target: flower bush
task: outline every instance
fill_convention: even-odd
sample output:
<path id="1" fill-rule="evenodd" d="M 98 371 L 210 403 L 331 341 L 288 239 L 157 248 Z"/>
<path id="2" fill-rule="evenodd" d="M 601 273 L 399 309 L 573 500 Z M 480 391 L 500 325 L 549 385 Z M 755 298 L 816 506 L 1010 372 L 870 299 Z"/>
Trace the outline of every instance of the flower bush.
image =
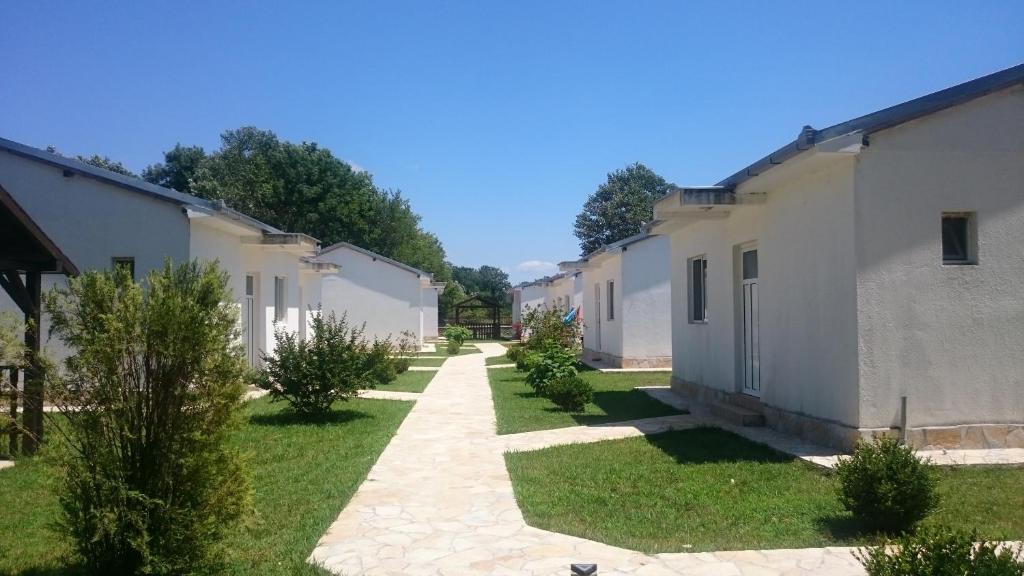
<path id="1" fill-rule="evenodd" d="M 467 328 L 460 326 L 447 326 L 444 331 L 444 336 L 447 340 L 447 351 L 449 355 L 453 355 L 458 354 L 464 342 L 472 336 L 471 332 Z"/>
<path id="2" fill-rule="evenodd" d="M 555 343 L 550 343 L 543 351 L 536 355 L 528 355 L 527 360 L 530 364 L 526 379 L 527 384 L 531 386 L 538 395 L 546 396 L 546 387 L 553 381 L 564 378 L 576 376 L 578 372 L 576 354 L 571 350 L 559 346 Z"/>
<path id="3" fill-rule="evenodd" d="M 522 319 L 523 329 L 523 336 L 527 338 L 524 344 L 529 351 L 544 351 L 551 343 L 573 351 L 580 351 L 582 341 L 581 324 L 577 321 L 573 321 L 566 324 L 564 320 L 565 312 L 559 309 L 535 308 L 527 307 Z"/>
<path id="4" fill-rule="evenodd" d="M 891 438 L 881 438 L 869 443 L 863 442 L 859 444 L 850 458 L 841 459 L 836 469 L 840 484 L 840 501 L 865 528 L 888 533 L 898 533 L 907 531 L 926 516 L 937 504 L 936 479 L 923 461 L 918 458 L 912 449 Z"/>

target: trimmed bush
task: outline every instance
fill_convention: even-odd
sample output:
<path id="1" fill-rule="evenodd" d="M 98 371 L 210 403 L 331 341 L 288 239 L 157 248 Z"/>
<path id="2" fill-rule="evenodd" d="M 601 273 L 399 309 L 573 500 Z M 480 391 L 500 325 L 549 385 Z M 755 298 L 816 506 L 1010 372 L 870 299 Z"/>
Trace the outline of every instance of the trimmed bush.
<path id="1" fill-rule="evenodd" d="M 841 459 L 836 469 L 840 484 L 840 501 L 864 527 L 874 531 L 889 533 L 901 533 L 910 529 L 927 515 L 938 503 L 935 478 L 925 463 L 918 458 L 912 449 L 891 438 L 880 438 L 870 443 L 864 442 L 859 444 L 850 458 Z"/>
<path id="2" fill-rule="evenodd" d="M 582 412 L 586 404 L 593 402 L 594 391 L 591 385 L 577 375 L 555 379 L 545 386 L 545 396 L 564 411 L 571 412 Z"/>
<path id="3" fill-rule="evenodd" d="M 551 343 L 544 351 L 537 355 L 533 354 L 528 355 L 529 371 L 526 377 L 526 383 L 531 386 L 538 395 L 545 396 L 547 385 L 552 381 L 577 375 L 577 360 L 574 352 Z"/>
<path id="4" fill-rule="evenodd" d="M 52 371 L 50 398 L 63 408 L 63 417 L 49 422 L 70 448 L 59 452 L 62 463 L 60 501 L 63 512 L 62 526 L 88 572 L 94 574 L 187 574 L 219 572 L 225 555 L 221 540 L 249 507 L 250 483 L 238 454 L 228 446 L 229 435 L 237 426 L 246 370 L 237 330 L 237 307 L 231 303 L 227 276 L 213 264 L 186 263 L 174 268 L 169 262 L 138 285 L 124 268 L 106 272 L 90 271 L 45 295 L 46 309 L 52 319 L 51 329 L 73 352 L 61 372 Z"/>
<path id="5" fill-rule="evenodd" d="M 915 533 L 879 546 L 860 550 L 856 555 L 869 576 L 1024 576 L 1024 550 L 1019 546 L 1003 546 L 990 542 L 978 542 L 977 532 L 969 533 L 940 527 L 936 528 L 922 528 Z"/>
<path id="6" fill-rule="evenodd" d="M 505 355 L 510 362 L 518 364 L 520 360 L 524 358 L 526 353 L 526 349 L 520 345 L 515 346 L 511 346 L 507 348 Z"/>
<path id="7" fill-rule="evenodd" d="M 460 326 L 449 326 L 444 331 L 444 336 L 447 340 L 447 351 L 449 355 L 455 355 L 459 353 L 462 345 L 473 335 L 467 328 Z"/>
<path id="8" fill-rule="evenodd" d="M 275 335 L 276 346 L 273 356 L 262 354 L 264 365 L 258 383 L 259 388 L 268 390 L 273 401 L 287 400 L 296 413 L 310 419 L 321 419 L 328 415 L 334 402 L 355 397 L 360 389 L 372 389 L 393 381 L 397 376 L 394 348 L 388 340 L 375 340 L 371 343 L 364 336 L 364 328 L 349 327 L 345 316 L 338 318 L 333 314 L 311 314 L 310 335 L 305 341 L 287 330 L 276 330 Z"/>

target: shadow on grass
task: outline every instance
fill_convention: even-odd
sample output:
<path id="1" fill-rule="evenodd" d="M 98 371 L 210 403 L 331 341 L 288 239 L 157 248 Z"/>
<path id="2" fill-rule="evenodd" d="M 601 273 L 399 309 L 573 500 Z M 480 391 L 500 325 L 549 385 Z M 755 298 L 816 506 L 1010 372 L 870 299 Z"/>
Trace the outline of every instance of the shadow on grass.
<path id="1" fill-rule="evenodd" d="M 249 423 L 258 426 L 281 426 L 304 425 L 334 425 L 374 417 L 370 414 L 356 410 L 333 410 L 323 416 L 315 417 L 306 416 L 289 409 L 275 412 L 254 414 L 249 417 Z"/>
<path id="2" fill-rule="evenodd" d="M 815 519 L 819 531 L 836 541 L 855 541 L 867 543 L 876 543 L 884 541 L 884 535 L 870 533 L 851 515 L 844 515 L 838 516 L 830 515 Z"/>
<path id="3" fill-rule="evenodd" d="M 33 567 L 12 573 L 20 576 L 69 576 L 82 575 L 86 574 L 84 567 L 79 564 L 68 564 L 68 565 L 57 567 Z"/>
<path id="4" fill-rule="evenodd" d="M 710 427 L 703 427 L 651 435 L 645 437 L 647 442 L 673 458 L 680 464 L 697 464 L 739 462 L 750 463 L 772 463 L 779 464 L 793 462 L 796 457 L 779 452 L 764 445 L 758 444 L 726 431 Z"/>

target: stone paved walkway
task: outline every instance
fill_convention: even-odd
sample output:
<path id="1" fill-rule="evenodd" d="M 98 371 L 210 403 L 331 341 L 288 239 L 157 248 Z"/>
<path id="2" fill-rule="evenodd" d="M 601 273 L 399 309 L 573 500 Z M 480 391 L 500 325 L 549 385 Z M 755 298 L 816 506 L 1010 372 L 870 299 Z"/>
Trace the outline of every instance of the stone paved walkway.
<path id="1" fill-rule="evenodd" d="M 829 574 L 839 576 L 863 574 L 848 548 L 647 555 L 579 538 L 553 533 L 527 526 L 517 506 L 502 454 L 505 440 L 495 435 L 495 420 L 483 357 L 504 354 L 502 346 L 481 344 L 484 354 L 450 358 L 417 402 L 361 487 L 315 548 L 310 560 L 339 575 L 470 575 L 565 576 L 571 562 L 597 562 L 600 576 L 686 574 L 727 576 L 749 574 Z"/>

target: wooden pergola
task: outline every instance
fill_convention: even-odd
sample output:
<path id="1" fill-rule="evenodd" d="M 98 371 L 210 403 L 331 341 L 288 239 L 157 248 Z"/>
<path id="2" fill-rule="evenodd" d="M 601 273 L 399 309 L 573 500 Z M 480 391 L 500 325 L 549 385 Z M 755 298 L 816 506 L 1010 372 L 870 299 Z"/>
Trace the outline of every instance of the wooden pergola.
<path id="1" fill-rule="evenodd" d="M 463 326 L 472 331 L 474 339 L 492 338 L 496 339 L 501 337 L 501 311 L 502 305 L 494 299 L 475 293 L 454 305 L 455 313 L 454 325 Z M 461 317 L 463 310 L 490 310 L 491 323 L 486 323 L 478 321 L 463 322 Z"/>
<path id="2" fill-rule="evenodd" d="M 74 276 L 80 273 L 74 265 L 4 188 L 0 185 L 0 285 L 25 316 L 25 345 L 29 352 L 25 369 L 25 381 L 23 386 L 22 433 L 21 451 L 30 454 L 37 450 L 43 435 L 44 384 L 39 366 L 41 311 L 41 278 L 43 274 L 58 274 Z M 18 400 L 18 367 L 7 367 L 10 372 L 12 420 L 16 421 Z M 10 445 L 12 454 L 17 452 L 17 434 L 11 434 Z"/>

